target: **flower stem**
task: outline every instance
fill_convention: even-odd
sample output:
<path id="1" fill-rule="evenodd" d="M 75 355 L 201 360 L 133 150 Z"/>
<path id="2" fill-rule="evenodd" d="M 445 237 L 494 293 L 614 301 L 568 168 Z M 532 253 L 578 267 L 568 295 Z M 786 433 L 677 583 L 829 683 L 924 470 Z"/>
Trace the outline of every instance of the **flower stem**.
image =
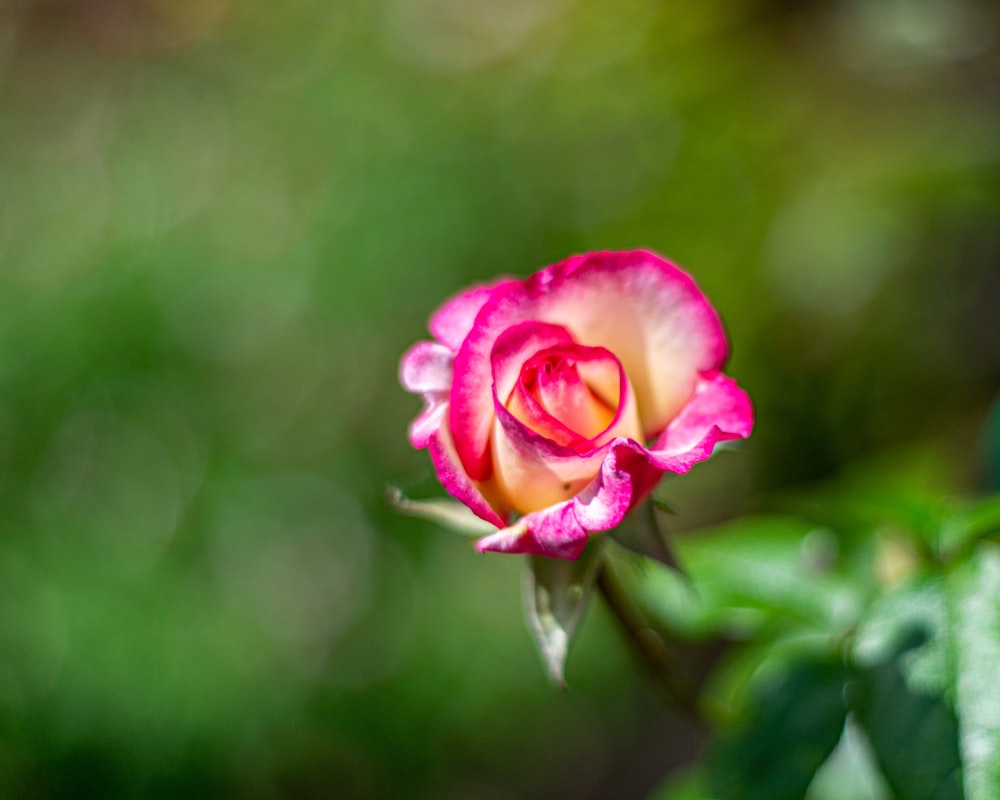
<path id="1" fill-rule="evenodd" d="M 664 693 L 671 706 L 688 717 L 700 722 L 704 722 L 699 703 L 699 696 L 695 687 L 681 669 L 671 653 L 669 646 L 662 634 L 649 625 L 641 611 L 631 599 L 606 561 L 597 575 L 597 586 L 607 605 Z"/>

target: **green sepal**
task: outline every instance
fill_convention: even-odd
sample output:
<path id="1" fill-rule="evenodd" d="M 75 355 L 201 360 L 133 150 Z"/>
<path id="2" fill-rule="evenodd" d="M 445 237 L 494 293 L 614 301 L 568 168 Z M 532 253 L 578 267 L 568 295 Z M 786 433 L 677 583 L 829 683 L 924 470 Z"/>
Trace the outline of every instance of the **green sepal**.
<path id="1" fill-rule="evenodd" d="M 610 537 L 622 547 L 637 554 L 651 558 L 686 576 L 685 572 L 666 533 L 658 513 L 673 513 L 667 506 L 659 501 L 650 500 L 643 503 L 628 514 L 621 524 L 609 532 Z"/>
<path id="2" fill-rule="evenodd" d="M 403 495 L 402 491 L 394 487 L 387 487 L 386 494 L 388 501 L 398 510 L 409 515 L 423 518 L 435 522 L 448 529 L 466 536 L 478 537 L 497 532 L 496 526 L 478 517 L 466 506 L 460 502 L 442 499 L 436 500 L 412 500 Z"/>
<path id="3" fill-rule="evenodd" d="M 529 627 L 550 678 L 560 688 L 566 688 L 564 672 L 568 651 L 591 598 L 598 573 L 603 563 L 603 541 L 597 539 L 590 541 L 578 559 L 574 561 L 537 556 L 529 556 L 526 586 L 526 614 Z"/>

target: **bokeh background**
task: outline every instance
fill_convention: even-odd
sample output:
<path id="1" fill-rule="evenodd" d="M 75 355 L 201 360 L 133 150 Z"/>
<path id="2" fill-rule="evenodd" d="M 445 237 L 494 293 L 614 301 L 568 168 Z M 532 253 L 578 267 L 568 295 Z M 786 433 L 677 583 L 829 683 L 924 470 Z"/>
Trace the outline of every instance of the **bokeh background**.
<path id="1" fill-rule="evenodd" d="M 1000 380 L 1000 5 L 982 0 L 681 1 L 677 0 L 90 0 L 6 0 L 0 21 L 0 797 L 467 798 L 644 798 L 701 743 L 659 700 L 602 608 L 594 607 L 569 663 L 569 694 L 548 687 L 521 619 L 521 560 L 476 554 L 468 543 L 387 507 L 387 484 L 419 496 L 437 492 L 426 454 L 409 450 L 404 429 L 420 403 L 397 387 L 397 361 L 439 301 L 472 281 L 528 272 L 578 251 L 645 246 L 690 269 L 725 318 L 735 349 L 728 369 L 755 398 L 759 425 L 751 443 L 664 485 L 678 532 L 781 504 L 791 493 L 871 464 L 919 464 L 926 483 L 947 492 L 975 492 L 999 480 L 988 417 Z"/>

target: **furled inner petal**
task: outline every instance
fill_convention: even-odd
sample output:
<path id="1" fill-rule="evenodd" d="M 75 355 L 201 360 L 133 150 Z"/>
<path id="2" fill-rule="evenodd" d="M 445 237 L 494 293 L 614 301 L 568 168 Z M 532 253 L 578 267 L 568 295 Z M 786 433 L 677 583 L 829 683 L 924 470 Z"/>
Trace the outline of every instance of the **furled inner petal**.
<path id="1" fill-rule="evenodd" d="M 541 350 L 525 362 L 517 383 L 506 402 L 507 407 L 515 417 L 532 430 L 561 445 L 583 452 L 591 450 L 609 429 L 614 428 L 615 435 L 639 436 L 639 428 L 633 403 L 621 407 L 621 400 L 631 398 L 627 379 L 617 359 L 604 348 L 590 348 L 577 345 L 563 345 Z"/>
<path id="2" fill-rule="evenodd" d="M 521 384 L 547 413 L 586 439 L 592 439 L 606 429 L 613 419 L 617 406 L 617 396 L 613 405 L 606 404 L 582 379 L 572 352 L 557 350 L 538 355 L 526 364 L 521 376 Z"/>
<path id="3" fill-rule="evenodd" d="M 618 360 L 604 348 L 588 348 L 577 345 L 559 345 L 541 350 L 525 362 L 518 380 L 504 404 L 496 391 L 503 387 L 495 385 L 495 421 L 491 437 L 494 478 L 505 502 L 522 513 L 528 513 L 571 498 L 593 479 L 600 467 L 606 445 L 617 437 L 634 438 L 642 435 L 632 389 Z"/>

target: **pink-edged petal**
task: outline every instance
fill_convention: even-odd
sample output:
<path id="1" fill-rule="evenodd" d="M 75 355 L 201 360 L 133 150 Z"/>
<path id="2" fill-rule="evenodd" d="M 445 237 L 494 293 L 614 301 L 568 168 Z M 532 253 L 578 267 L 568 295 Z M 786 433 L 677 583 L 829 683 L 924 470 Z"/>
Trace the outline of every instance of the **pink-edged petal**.
<path id="1" fill-rule="evenodd" d="M 433 438 L 446 418 L 448 403 L 446 399 L 432 399 L 427 401 L 427 406 L 410 424 L 408 428 L 408 437 L 413 447 L 417 449 L 423 449 L 429 446 Z"/>
<path id="2" fill-rule="evenodd" d="M 536 430 L 542 427 L 554 427 L 546 424 L 552 422 L 530 397 L 522 397 L 523 389 L 520 385 L 524 365 L 538 353 L 560 345 L 571 346 L 573 341 L 569 333 L 560 326 L 528 321 L 513 326 L 505 331 L 497 338 L 490 355 L 492 381 L 491 395 L 496 403 L 507 406 L 512 402 L 511 410 L 523 421 Z M 554 426 L 558 431 L 558 436 L 550 436 L 556 431 L 549 431 L 550 438 L 557 438 L 562 444 L 581 439 L 559 422 Z"/>
<path id="3" fill-rule="evenodd" d="M 650 463 L 649 453 L 636 442 L 626 439 L 617 439 L 609 446 L 597 477 L 573 499 L 527 515 L 512 526 L 479 540 L 478 550 L 512 553 L 525 553 L 572 559 L 577 558 L 584 548 L 590 533 L 609 530 L 622 522 L 626 515 L 656 484 L 664 472 Z"/>
<path id="4" fill-rule="evenodd" d="M 483 492 L 484 487 L 476 483 L 466 474 L 458 457 L 447 425 L 442 425 L 430 442 L 430 454 L 437 476 L 446 490 L 454 497 L 466 505 L 480 518 L 500 528 L 506 527 L 507 521 L 490 505 Z"/>
<path id="5" fill-rule="evenodd" d="M 563 428 L 558 420 L 545 417 L 545 412 L 532 406 L 527 397 L 522 410 L 529 416 L 520 418 L 504 405 L 494 392 L 494 422 L 491 440 L 492 474 L 504 504 L 523 513 L 529 513 L 570 499 L 588 484 L 597 473 L 608 445 L 615 438 L 639 435 L 640 428 L 630 385 L 623 371 L 610 353 L 602 348 L 582 348 L 568 345 L 567 350 L 583 360 L 612 360 L 618 374 L 618 407 L 607 428 L 592 439 L 584 439 Z"/>
<path id="6" fill-rule="evenodd" d="M 572 502 L 564 502 L 524 516 L 512 526 L 477 541 L 477 548 L 481 553 L 486 551 L 535 555 L 572 560 L 578 558 L 586 546 L 589 534 L 579 523 L 574 513 Z"/>
<path id="7" fill-rule="evenodd" d="M 429 392 L 447 392 L 451 389 L 453 369 L 453 353 L 446 347 L 435 342 L 422 341 L 417 343 L 406 352 L 401 359 L 399 374 L 400 380 L 405 389 L 413 393 L 422 394 Z"/>
<path id="8" fill-rule="evenodd" d="M 517 383 L 507 399 L 494 388 L 494 403 L 500 402 L 531 430 L 581 453 L 590 451 L 618 436 L 640 437 L 640 428 L 632 390 L 620 364 L 613 354 L 603 348 L 574 345 L 556 345 L 537 352 L 524 364 Z M 545 366 L 553 366 L 555 372 L 565 373 L 554 380 L 540 374 Z M 563 379 L 563 386 L 558 386 L 559 378 Z"/>
<path id="9" fill-rule="evenodd" d="M 452 395 L 464 398 L 466 408 L 475 407 L 479 410 L 480 417 L 449 414 L 448 420 L 459 455 L 467 472 L 475 480 L 485 480 L 490 476 L 491 468 L 489 454 L 484 452 L 485 463 L 476 465 L 476 469 L 470 471 L 468 462 L 462 456 L 463 443 L 478 436 L 478 432 L 484 425 L 488 435 L 494 419 L 492 398 L 496 395 L 506 399 L 515 386 L 524 362 L 539 349 L 555 345 L 572 343 L 572 336 L 559 326 L 530 321 L 512 326 L 490 341 L 490 352 L 487 356 L 486 367 L 487 373 L 482 381 L 467 381 L 456 389 L 453 383 Z M 476 389 L 485 390 L 488 403 L 485 407 L 474 398 L 465 396 L 465 392 Z M 506 291 L 512 284 L 508 283 L 499 285 L 495 291 Z"/>
<path id="10" fill-rule="evenodd" d="M 426 448 L 446 417 L 452 377 L 453 354 L 444 346 L 435 342 L 419 342 L 403 355 L 400 365 L 400 381 L 407 390 L 422 395 L 425 402 L 425 408 L 409 427 L 409 438 L 414 448 Z"/>
<path id="11" fill-rule="evenodd" d="M 602 531 L 609 530 L 621 523 L 628 512 L 645 497 L 662 477 L 663 471 L 650 463 L 649 454 L 640 444 L 630 439 L 617 439 L 610 446 L 595 480 L 573 499 L 575 517 L 584 529 L 590 531 Z"/>
<path id="12" fill-rule="evenodd" d="M 519 382 L 507 403 L 507 409 L 531 430 L 563 446 L 578 452 L 582 452 L 593 448 L 593 442 L 570 428 L 543 409 L 521 382 Z"/>
<path id="13" fill-rule="evenodd" d="M 458 351 L 472 328 L 477 315 L 484 304 L 498 287 L 511 282 L 510 278 L 502 278 L 489 284 L 479 284 L 449 299 L 433 313 L 429 322 L 429 329 L 435 338 L 453 351 Z"/>
<path id="14" fill-rule="evenodd" d="M 483 304 L 468 335 L 457 354 L 449 422 L 455 434 L 459 455 L 470 476 L 484 480 L 490 473 L 489 441 L 492 424 L 489 357 L 494 344 L 503 331 L 528 319 L 564 326 L 579 344 L 605 347 L 618 357 L 633 385 L 645 437 L 658 435 L 691 398 L 700 372 L 720 368 L 728 352 L 724 333 L 718 316 L 691 277 L 669 262 L 646 250 L 578 256 L 548 267 L 523 282 L 503 284 L 495 288 Z"/>
<path id="15" fill-rule="evenodd" d="M 536 401 L 532 404 L 546 416 L 566 427 L 585 440 L 594 439 L 607 429 L 614 418 L 618 403 L 618 392 L 620 365 L 613 355 L 602 348 L 588 348 L 574 346 L 552 349 L 539 353 L 525 365 L 518 388 L 525 402 Z M 613 371 L 615 375 L 615 395 L 612 402 L 607 402 L 588 385 L 581 375 L 580 366 L 589 363 L 593 365 L 605 365 L 605 369 L 594 368 L 601 372 Z"/>
<path id="16" fill-rule="evenodd" d="M 708 372 L 701 377 L 692 398 L 650 449 L 658 465 L 671 472 L 684 473 L 694 464 L 709 457 L 718 442 L 746 438 L 751 434 L 754 421 L 754 412 L 749 397 L 732 379 L 718 372 Z"/>
<path id="17" fill-rule="evenodd" d="M 491 350 L 489 363 L 492 382 L 491 396 L 495 395 L 504 401 L 509 397 L 516 385 L 526 362 L 539 352 L 561 345 L 571 346 L 574 342 L 569 332 L 561 326 L 533 321 L 526 321 L 510 327 L 498 336 Z"/>

